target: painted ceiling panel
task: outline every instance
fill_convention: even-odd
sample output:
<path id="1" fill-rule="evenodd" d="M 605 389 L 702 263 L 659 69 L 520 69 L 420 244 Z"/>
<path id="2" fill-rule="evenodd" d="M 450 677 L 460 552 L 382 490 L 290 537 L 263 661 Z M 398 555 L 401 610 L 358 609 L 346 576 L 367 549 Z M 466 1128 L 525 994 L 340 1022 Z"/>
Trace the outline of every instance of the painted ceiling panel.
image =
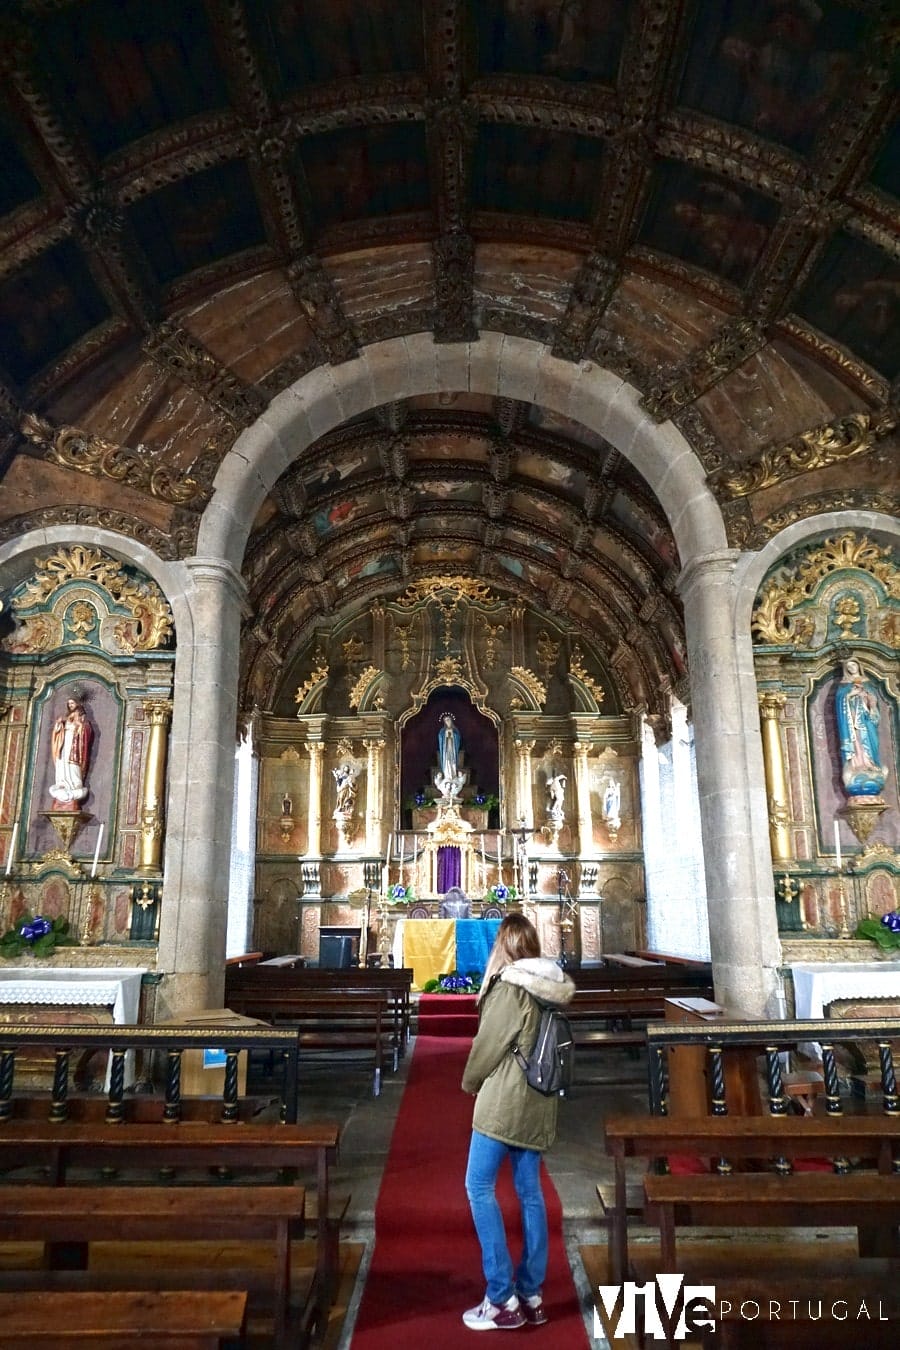
<path id="1" fill-rule="evenodd" d="M 94 0 L 89 4 L 68 5 L 40 16 L 37 27 L 41 66 L 46 69 L 60 110 L 77 119 L 89 143 L 100 158 L 139 138 L 170 124 L 227 105 L 226 84 L 212 44 L 207 14 L 201 0 Z"/>

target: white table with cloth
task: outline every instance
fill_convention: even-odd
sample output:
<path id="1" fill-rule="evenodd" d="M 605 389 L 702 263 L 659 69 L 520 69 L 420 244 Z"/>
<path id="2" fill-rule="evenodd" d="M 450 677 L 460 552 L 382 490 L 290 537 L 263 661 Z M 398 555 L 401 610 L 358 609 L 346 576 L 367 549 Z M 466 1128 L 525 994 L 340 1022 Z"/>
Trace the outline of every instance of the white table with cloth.
<path id="1" fill-rule="evenodd" d="M 113 1022 L 118 1025 L 137 1024 L 141 983 L 146 968 L 68 968 L 58 967 L 41 970 L 30 968 L 15 967 L 0 969 L 0 1004 L 17 1005 L 52 1005 L 70 1007 L 86 1005 L 111 1007 Z M 134 1055 L 130 1050 L 125 1059 L 125 1085 L 133 1081 Z"/>
<path id="2" fill-rule="evenodd" d="M 896 961 L 819 963 L 799 963 L 790 966 L 794 987 L 795 1014 L 798 1019 L 822 1019 L 827 1005 L 838 999 L 859 999 L 900 997 L 900 960 Z"/>

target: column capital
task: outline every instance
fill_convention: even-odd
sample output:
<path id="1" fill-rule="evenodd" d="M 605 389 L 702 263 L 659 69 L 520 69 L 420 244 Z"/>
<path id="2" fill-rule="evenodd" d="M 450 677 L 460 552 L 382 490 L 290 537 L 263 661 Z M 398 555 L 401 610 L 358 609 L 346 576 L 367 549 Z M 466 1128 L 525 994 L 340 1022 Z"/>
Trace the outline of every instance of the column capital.
<path id="1" fill-rule="evenodd" d="M 172 700 L 165 698 L 150 698 L 142 699 L 142 708 L 151 726 L 166 726 L 171 720 L 173 708 Z"/>
<path id="2" fill-rule="evenodd" d="M 785 707 L 787 700 L 787 695 L 781 691 L 773 690 L 762 690 L 757 693 L 761 716 L 767 719 L 777 720 L 779 714 Z"/>
<path id="3" fill-rule="evenodd" d="M 677 589 L 683 600 L 696 585 L 707 581 L 714 583 L 730 580 L 742 555 L 741 551 L 736 549 L 725 549 L 691 559 L 682 570 L 677 580 Z"/>
<path id="4" fill-rule="evenodd" d="M 249 618 L 253 616 L 253 612 L 249 605 L 247 585 L 241 573 L 227 560 L 218 558 L 193 556 L 184 559 L 184 566 L 197 584 L 217 584 L 228 589 L 232 597 L 240 606 L 244 617 Z"/>

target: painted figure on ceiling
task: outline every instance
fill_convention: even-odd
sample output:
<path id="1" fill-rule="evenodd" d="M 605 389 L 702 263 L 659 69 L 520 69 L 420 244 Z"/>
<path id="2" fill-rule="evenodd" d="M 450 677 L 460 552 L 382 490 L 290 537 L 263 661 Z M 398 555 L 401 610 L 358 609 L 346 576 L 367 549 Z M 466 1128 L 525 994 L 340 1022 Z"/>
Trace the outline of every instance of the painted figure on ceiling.
<path id="1" fill-rule="evenodd" d="M 55 721 L 51 735 L 51 751 L 54 764 L 55 778 L 48 791 L 59 807 L 75 810 L 88 794 L 86 779 L 94 730 L 87 718 L 81 698 L 70 696 L 66 703 L 66 711 Z"/>
<path id="2" fill-rule="evenodd" d="M 844 662 L 840 681 L 835 692 L 835 709 L 842 762 L 842 780 L 847 796 L 874 796 L 882 791 L 889 771 L 880 763 L 879 731 L 880 727 L 880 708 L 878 694 L 874 683 L 864 674 L 859 660 L 852 658 Z"/>

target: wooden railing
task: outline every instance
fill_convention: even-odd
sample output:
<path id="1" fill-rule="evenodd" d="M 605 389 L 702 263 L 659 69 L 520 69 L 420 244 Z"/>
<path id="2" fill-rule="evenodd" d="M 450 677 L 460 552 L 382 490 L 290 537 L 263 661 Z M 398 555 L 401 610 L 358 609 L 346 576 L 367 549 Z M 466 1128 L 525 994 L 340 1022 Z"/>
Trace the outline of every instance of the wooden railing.
<path id="1" fill-rule="evenodd" d="M 83 1114 L 88 1103 L 112 1125 L 129 1118 L 151 1119 L 151 1110 L 164 1122 L 181 1121 L 192 1099 L 182 1094 L 182 1056 L 189 1050 L 223 1049 L 225 1057 L 220 1119 L 228 1124 L 240 1116 L 239 1057 L 242 1052 L 265 1051 L 280 1063 L 280 1112 L 283 1123 L 295 1123 L 298 1116 L 298 1032 L 294 1029 L 276 1029 L 263 1026 L 231 1027 L 217 1026 L 191 1027 L 128 1025 L 105 1027 L 76 1027 L 68 1025 L 32 1027 L 1 1025 L 0 1030 L 0 1125 L 27 1110 L 32 1119 L 46 1107 L 46 1120 L 61 1123 L 74 1113 L 76 1067 L 84 1058 L 99 1053 L 108 1053 L 105 1096 L 96 1092 L 77 1096 L 78 1111 Z M 23 1051 L 42 1051 L 53 1062 L 52 1085 L 44 1092 L 17 1093 L 17 1061 Z M 143 1095 L 154 1087 L 149 1076 L 142 1071 L 134 1090 L 126 1091 L 126 1056 L 142 1052 L 146 1058 L 154 1051 L 162 1063 L 162 1096 L 153 1100 Z"/>

